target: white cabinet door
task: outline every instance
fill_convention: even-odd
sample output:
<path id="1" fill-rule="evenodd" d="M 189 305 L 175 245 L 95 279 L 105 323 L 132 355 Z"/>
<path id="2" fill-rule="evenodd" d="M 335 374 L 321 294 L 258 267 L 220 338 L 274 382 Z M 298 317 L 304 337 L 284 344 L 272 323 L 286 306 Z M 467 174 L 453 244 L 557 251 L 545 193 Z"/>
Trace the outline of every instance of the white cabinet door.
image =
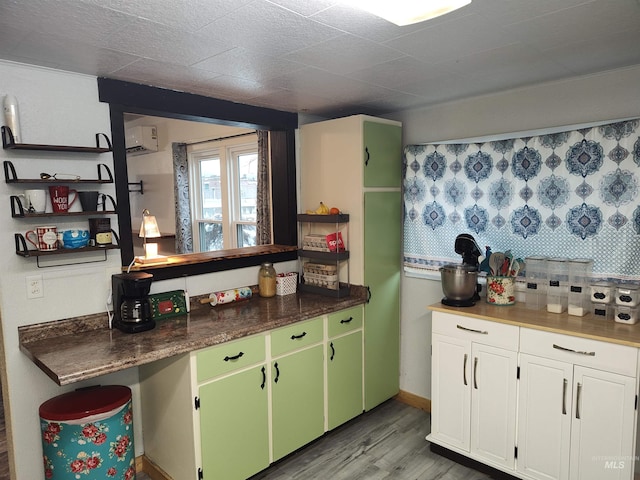
<path id="1" fill-rule="evenodd" d="M 573 364 L 525 354 L 520 354 L 520 376 L 518 414 L 518 448 L 517 471 L 532 478 L 543 480 L 552 480 L 567 479 L 569 472 L 569 455 L 571 424 Z"/>
<path id="2" fill-rule="evenodd" d="M 635 411 L 636 379 L 631 377 L 579 366 L 575 366 L 573 388 L 574 402 L 572 415 L 570 479 L 575 480 L 631 480 L 633 471 L 633 438 L 635 434 Z"/>
<path id="3" fill-rule="evenodd" d="M 476 343 L 472 343 L 471 426 L 471 452 L 495 464 L 512 469 L 514 468 L 516 420 L 517 368 L 517 352 Z"/>
<path id="4" fill-rule="evenodd" d="M 431 436 L 436 440 L 468 452 L 470 445 L 470 416 L 471 388 L 470 390 L 471 374 L 470 364 L 471 358 L 471 342 L 433 333 L 432 344 L 432 415 Z"/>

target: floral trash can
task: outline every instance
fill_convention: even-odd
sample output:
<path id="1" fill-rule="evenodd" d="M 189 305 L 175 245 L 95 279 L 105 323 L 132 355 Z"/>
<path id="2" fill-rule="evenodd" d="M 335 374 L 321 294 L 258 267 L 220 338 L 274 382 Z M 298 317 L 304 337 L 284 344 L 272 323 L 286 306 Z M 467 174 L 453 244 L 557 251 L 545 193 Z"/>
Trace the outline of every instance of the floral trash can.
<path id="1" fill-rule="evenodd" d="M 53 480 L 104 479 L 135 480 L 135 469 L 131 391 L 127 386 L 97 386 L 78 390 L 55 397 L 43 403 L 39 409 L 42 436 L 44 471 L 44 478 Z"/>

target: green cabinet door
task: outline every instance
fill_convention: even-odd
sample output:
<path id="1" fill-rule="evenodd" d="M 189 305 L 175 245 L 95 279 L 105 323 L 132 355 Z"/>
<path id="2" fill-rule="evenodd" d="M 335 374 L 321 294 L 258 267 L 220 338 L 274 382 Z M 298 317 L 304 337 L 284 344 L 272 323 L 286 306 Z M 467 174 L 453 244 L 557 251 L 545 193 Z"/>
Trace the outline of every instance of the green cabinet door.
<path id="1" fill-rule="evenodd" d="M 243 480 L 268 467 L 269 459 L 268 406 L 266 375 L 266 366 L 259 366 L 204 385 L 199 388 L 200 402 L 200 419 L 203 475 L 207 479 Z"/>
<path id="2" fill-rule="evenodd" d="M 400 126 L 374 122 L 365 121 L 363 126 L 364 132 L 363 136 L 364 168 L 364 187 L 401 187 L 402 130 Z"/>
<path id="3" fill-rule="evenodd" d="M 326 356 L 327 360 L 327 376 L 328 426 L 329 430 L 333 429 L 363 412 L 362 377 L 363 373 L 362 366 L 362 331 L 357 331 L 345 336 L 329 340 Z"/>
<path id="4" fill-rule="evenodd" d="M 272 431 L 273 461 L 277 460 L 324 434 L 324 386 L 323 345 L 318 345 L 274 360 L 271 365 L 272 411 Z"/>
<path id="5" fill-rule="evenodd" d="M 365 409 L 369 410 L 379 404 L 395 395 L 399 392 L 399 295 L 401 268 L 401 196 L 399 192 L 366 192 L 364 196 L 365 216 L 364 226 L 365 250 L 365 285 L 369 286 L 371 293 L 371 300 L 365 306 L 365 341 Z"/>

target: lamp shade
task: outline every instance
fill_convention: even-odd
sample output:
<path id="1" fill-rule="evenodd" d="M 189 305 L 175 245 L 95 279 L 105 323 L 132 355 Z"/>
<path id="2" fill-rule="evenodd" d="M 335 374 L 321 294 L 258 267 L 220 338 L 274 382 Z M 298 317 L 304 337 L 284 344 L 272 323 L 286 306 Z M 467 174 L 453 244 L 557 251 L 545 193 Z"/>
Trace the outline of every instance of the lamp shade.
<path id="1" fill-rule="evenodd" d="M 143 216 L 139 233 L 139 237 L 144 238 L 157 238 L 161 236 L 159 229 L 156 218 L 153 214 L 152 216 L 146 208 L 143 212 Z"/>

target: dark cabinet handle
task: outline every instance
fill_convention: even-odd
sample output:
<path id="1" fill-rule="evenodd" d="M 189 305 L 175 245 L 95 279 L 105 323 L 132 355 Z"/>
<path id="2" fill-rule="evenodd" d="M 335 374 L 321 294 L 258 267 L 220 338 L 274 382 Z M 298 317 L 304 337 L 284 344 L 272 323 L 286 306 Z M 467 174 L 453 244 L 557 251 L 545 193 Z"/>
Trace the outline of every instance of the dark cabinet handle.
<path id="1" fill-rule="evenodd" d="M 590 351 L 580 351 L 572 349 L 555 344 L 551 346 L 555 349 L 562 350 L 562 351 L 574 353 L 582 355 L 591 356 L 595 356 L 597 352 L 593 351 L 589 352 Z"/>
<path id="2" fill-rule="evenodd" d="M 245 354 L 242 351 L 237 354 L 238 355 L 232 356 L 226 356 L 224 359 L 224 361 L 227 361 L 236 360 L 240 358 Z"/>
<path id="3" fill-rule="evenodd" d="M 463 383 L 466 387 L 467 383 L 466 368 L 468 358 L 468 354 L 465 353 L 463 359 Z"/>
<path id="4" fill-rule="evenodd" d="M 372 294 L 371 290 L 369 286 L 367 286 L 367 298 L 366 303 L 368 304 L 370 302 L 372 295 Z"/>
<path id="5" fill-rule="evenodd" d="M 632 297 L 629 295 L 620 295 L 619 298 L 620 301 L 624 303 L 628 303 L 632 301 Z"/>
<path id="6" fill-rule="evenodd" d="M 368 165 L 370 158 L 370 154 L 368 148 L 369 147 L 365 147 L 366 158 L 365 161 L 365 166 L 369 166 Z"/>
<path id="7" fill-rule="evenodd" d="M 330 343 L 331 353 L 330 360 L 333 361 L 335 354 L 335 349 L 333 344 L 332 342 Z"/>
<path id="8" fill-rule="evenodd" d="M 274 365 L 274 367 L 276 371 L 276 376 L 274 380 L 275 383 L 277 383 L 279 379 L 280 372 L 279 371 L 278 363 L 276 362 Z"/>
<path id="9" fill-rule="evenodd" d="M 306 332 L 301 333 L 303 334 L 297 335 L 293 335 L 291 336 L 291 340 L 300 339 L 306 336 Z"/>
<path id="10" fill-rule="evenodd" d="M 477 371 L 478 357 L 474 357 L 474 369 L 473 373 L 474 389 L 478 389 L 477 380 Z"/>
<path id="11" fill-rule="evenodd" d="M 266 370 L 264 366 L 261 368 L 262 378 L 261 389 L 264 389 L 266 384 Z"/>
<path id="12" fill-rule="evenodd" d="M 345 324 L 350 323 L 353 319 L 353 317 L 349 317 L 348 319 L 344 319 L 340 320 L 340 322 L 341 324 Z"/>

